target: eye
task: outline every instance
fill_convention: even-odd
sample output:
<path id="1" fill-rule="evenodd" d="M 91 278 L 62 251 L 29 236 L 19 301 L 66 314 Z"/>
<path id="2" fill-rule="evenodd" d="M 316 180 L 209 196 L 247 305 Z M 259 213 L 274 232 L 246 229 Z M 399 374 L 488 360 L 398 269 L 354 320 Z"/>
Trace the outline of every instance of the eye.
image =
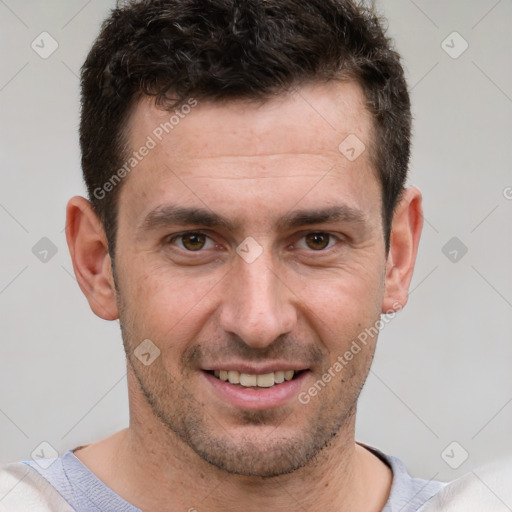
<path id="1" fill-rule="evenodd" d="M 322 232 L 313 232 L 309 233 L 301 238 L 301 242 L 299 242 L 299 248 L 304 249 L 302 248 L 310 249 L 314 251 L 321 251 L 329 248 L 336 244 L 336 240 L 334 236 L 328 233 Z M 305 248 L 303 243 L 301 247 L 301 244 L 303 240 L 306 246 Z"/>
<path id="2" fill-rule="evenodd" d="M 187 232 L 172 237 L 167 241 L 171 244 L 176 245 L 180 248 L 190 252 L 198 252 L 204 249 L 212 248 L 216 245 L 209 237 L 203 233 L 199 232 Z"/>

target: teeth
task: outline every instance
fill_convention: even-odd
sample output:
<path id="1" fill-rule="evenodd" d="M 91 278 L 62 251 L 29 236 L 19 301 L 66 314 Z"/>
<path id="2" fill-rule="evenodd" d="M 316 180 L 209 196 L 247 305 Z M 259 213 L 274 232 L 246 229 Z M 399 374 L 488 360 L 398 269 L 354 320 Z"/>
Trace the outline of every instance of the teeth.
<path id="1" fill-rule="evenodd" d="M 240 382 L 240 373 L 236 371 L 229 371 L 228 374 L 228 379 L 230 383 L 235 384 L 239 384 Z"/>
<path id="2" fill-rule="evenodd" d="M 270 387 L 274 385 L 275 378 L 274 377 L 274 373 L 270 373 L 268 374 L 258 375 L 257 378 L 257 386 L 260 387 Z"/>
<path id="3" fill-rule="evenodd" d="M 243 373 L 241 373 L 240 376 L 240 385 L 247 387 L 252 387 L 257 385 L 257 376 Z"/>
<path id="4" fill-rule="evenodd" d="M 284 377 L 284 371 L 277 371 L 275 372 L 274 373 L 274 379 L 275 383 L 280 383 L 284 382 L 285 378 Z"/>
<path id="5" fill-rule="evenodd" d="M 245 387 L 255 387 L 268 388 L 274 386 L 274 384 L 279 384 L 292 379 L 295 373 L 295 370 L 282 371 L 278 371 L 266 374 L 256 375 L 247 374 L 236 371 L 215 370 L 214 375 L 223 381 L 233 384 L 239 384 Z"/>
<path id="6" fill-rule="evenodd" d="M 284 376 L 285 380 L 289 381 L 290 380 L 293 378 L 294 372 L 293 370 L 289 370 L 291 371 L 286 371 L 284 372 Z"/>

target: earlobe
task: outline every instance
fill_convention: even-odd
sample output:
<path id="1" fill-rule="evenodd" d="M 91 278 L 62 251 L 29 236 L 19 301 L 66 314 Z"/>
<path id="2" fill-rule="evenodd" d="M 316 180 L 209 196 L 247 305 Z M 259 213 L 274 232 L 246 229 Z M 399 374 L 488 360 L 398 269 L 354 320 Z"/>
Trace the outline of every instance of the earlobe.
<path id="1" fill-rule="evenodd" d="M 66 237 L 76 278 L 81 289 L 86 297 L 93 312 L 98 316 L 106 320 L 114 320 L 118 318 L 117 306 L 114 283 L 111 268 L 111 262 L 105 233 L 101 222 L 89 201 L 82 197 L 76 196 L 68 201 L 66 212 Z"/>
<path id="2" fill-rule="evenodd" d="M 423 224 L 422 198 L 421 193 L 415 186 L 405 189 L 401 200 L 396 209 L 392 225 L 390 247 L 386 265 L 385 288 L 385 293 L 382 305 L 382 313 L 388 314 L 404 307 L 408 298 L 408 292 L 414 268 Z"/>

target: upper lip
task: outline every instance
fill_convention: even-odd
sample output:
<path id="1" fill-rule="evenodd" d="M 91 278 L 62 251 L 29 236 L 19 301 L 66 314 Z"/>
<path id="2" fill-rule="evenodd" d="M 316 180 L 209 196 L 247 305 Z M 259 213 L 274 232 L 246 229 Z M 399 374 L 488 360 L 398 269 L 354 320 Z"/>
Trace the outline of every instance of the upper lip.
<path id="1" fill-rule="evenodd" d="M 246 374 L 253 375 L 260 375 L 272 373 L 278 371 L 288 371 L 290 370 L 299 371 L 308 369 L 307 365 L 301 363 L 279 362 L 270 362 L 263 364 L 257 365 L 240 362 L 241 363 L 236 363 L 225 363 L 213 364 L 210 366 L 206 366 L 202 368 L 205 371 L 218 371 L 222 370 L 229 371 L 235 371 Z"/>

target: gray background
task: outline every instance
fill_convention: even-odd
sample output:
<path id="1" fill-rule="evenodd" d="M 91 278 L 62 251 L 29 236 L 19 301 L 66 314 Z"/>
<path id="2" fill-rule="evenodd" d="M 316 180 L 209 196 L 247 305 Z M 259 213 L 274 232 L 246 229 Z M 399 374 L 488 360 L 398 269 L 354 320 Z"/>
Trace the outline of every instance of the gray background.
<path id="1" fill-rule="evenodd" d="M 423 190 L 426 220 L 408 306 L 382 331 L 375 362 L 360 401 L 357 439 L 403 459 L 414 475 L 448 480 L 512 451 L 512 350 L 511 335 L 512 303 L 512 58 L 512 0 L 395 0 L 377 3 L 389 21 L 389 31 L 405 60 L 415 113 L 415 133 L 410 182 Z M 74 194 L 84 194 L 80 171 L 77 131 L 79 115 L 78 71 L 112 1 L 0 0 L 0 98 L 1 144 L 0 233 L 3 241 L 0 270 L 0 303 L 2 346 L 0 362 L 0 462 L 27 458 L 44 440 L 60 452 L 96 440 L 128 425 L 124 359 L 118 323 L 95 318 L 75 281 L 63 231 L 66 200 Z M 50 33 L 60 46 L 45 60 L 30 47 L 44 30 Z M 45 236 L 57 247 L 57 254 L 42 263 L 31 249 Z M 464 45 L 456 31 L 470 46 L 456 59 Z"/>

